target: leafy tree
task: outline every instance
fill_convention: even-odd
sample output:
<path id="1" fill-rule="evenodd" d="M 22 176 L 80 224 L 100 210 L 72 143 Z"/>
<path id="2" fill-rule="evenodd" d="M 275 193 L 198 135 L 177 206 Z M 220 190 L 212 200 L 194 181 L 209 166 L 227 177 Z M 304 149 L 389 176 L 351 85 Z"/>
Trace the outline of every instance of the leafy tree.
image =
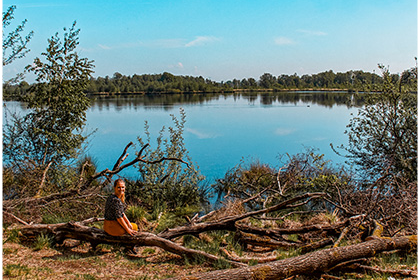
<path id="1" fill-rule="evenodd" d="M 14 17 L 13 15 L 16 8 L 16 6 L 10 6 L 6 12 L 1 12 L 1 68 L 11 63 L 15 60 L 24 57 L 29 51 L 27 45 L 31 39 L 34 33 L 33 31 L 29 32 L 23 39 L 21 34 L 24 28 L 27 21 L 26 19 L 13 30 L 8 33 L 6 31 L 8 26 L 11 24 Z M 17 83 L 23 79 L 23 74 L 19 73 L 16 77 L 11 79 L 6 83 L 7 85 Z M 0 79 L 3 81 L 3 74 Z M 3 90 L 2 92 L 2 99 L 3 97 Z"/>
<path id="2" fill-rule="evenodd" d="M 392 174 L 402 176 L 412 181 L 417 180 L 417 95 L 409 92 L 417 89 L 417 67 L 405 72 L 396 82 L 387 68 L 380 66 L 383 76 L 383 84 L 378 92 L 369 93 L 366 97 L 365 107 L 359 109 L 358 115 L 351 119 L 346 132 L 349 138 L 348 146 L 341 146 L 341 148 L 348 152 L 347 156 L 352 164 L 356 165 L 358 170 L 366 174 L 372 178 L 376 179 L 385 174 Z M 408 85 L 407 81 L 412 81 Z"/>
<path id="3" fill-rule="evenodd" d="M 271 88 L 275 85 L 277 81 L 276 77 L 275 77 L 269 73 L 264 73 L 260 78 L 260 86 L 262 86 L 264 88 Z"/>
<path id="4" fill-rule="evenodd" d="M 348 189 L 349 175 L 344 169 L 340 169 L 333 167 L 331 163 L 325 159 L 323 154 L 318 154 L 312 149 L 308 149 L 306 152 L 293 155 L 284 154 L 280 158 L 282 167 L 278 169 L 256 161 L 249 163 L 242 162 L 237 166 L 229 170 L 222 179 L 217 180 L 216 184 L 212 186 L 218 195 L 218 201 L 223 196 L 226 198 L 245 200 L 257 194 L 260 194 L 246 205 L 252 208 L 258 209 L 276 204 L 282 201 L 286 198 L 294 197 L 305 193 L 318 192 L 328 193 L 329 197 L 335 199 L 337 196 L 337 189 Z M 318 202 L 314 202 L 305 206 L 314 209 L 324 206 Z"/>
<path id="5" fill-rule="evenodd" d="M 128 186 L 127 196 L 137 197 L 150 206 L 161 204 L 168 210 L 173 210 L 188 206 L 198 206 L 206 202 L 206 194 L 202 185 L 204 181 L 204 177 L 194 165 L 185 146 L 183 135 L 184 127 L 186 120 L 186 116 L 184 111 L 180 109 L 181 118 L 179 119 L 171 115 L 175 127 L 162 128 L 157 139 L 157 143 L 156 147 L 147 146 L 144 151 L 146 161 L 155 161 L 164 157 L 182 159 L 185 163 L 176 160 L 164 161 L 159 163 L 148 165 L 141 164 L 138 166 L 140 175 L 140 179 L 136 182 L 134 186 Z M 146 138 L 147 144 L 151 142 L 149 127 L 146 121 L 145 128 Z M 137 141 L 144 147 L 146 143 L 140 137 Z"/>
<path id="6" fill-rule="evenodd" d="M 5 36 L 3 36 L 3 66 L 7 65 L 11 63 L 16 59 L 24 57 L 30 50 L 27 47 L 27 45 L 31 39 L 33 35 L 33 31 L 29 32 L 23 39 L 21 33 L 23 31 L 27 21 L 26 19 L 12 31 Z M 13 6 L 8 7 L 7 11 L 3 13 L 3 30 L 5 30 L 11 23 L 14 18 L 13 14 L 17 6 L 11 5 Z"/>
<path id="7" fill-rule="evenodd" d="M 33 73 L 37 76 L 36 81 L 31 87 L 23 98 L 31 112 L 24 117 L 12 116 L 14 122 L 6 122 L 4 130 L 4 153 L 6 160 L 10 163 L 17 164 L 29 160 L 34 166 L 44 166 L 59 165 L 76 155 L 86 137 L 81 135 L 86 118 L 86 111 L 90 105 L 90 101 L 83 92 L 93 71 L 93 61 L 79 57 L 76 51 L 80 29 L 76 29 L 76 21 L 69 30 L 64 28 L 63 41 L 57 33 L 48 40 L 48 47 L 44 53 L 45 63 L 39 57 L 35 58 L 33 64 L 27 66 L 26 70 Z"/>

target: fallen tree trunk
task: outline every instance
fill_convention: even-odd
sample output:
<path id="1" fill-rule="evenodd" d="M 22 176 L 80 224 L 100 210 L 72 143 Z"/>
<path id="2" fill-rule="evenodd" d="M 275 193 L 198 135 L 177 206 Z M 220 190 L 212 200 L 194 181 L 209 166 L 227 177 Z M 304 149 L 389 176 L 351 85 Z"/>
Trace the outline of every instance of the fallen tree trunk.
<path id="1" fill-rule="evenodd" d="M 309 225 L 296 228 L 282 228 L 270 229 L 254 227 L 241 224 L 236 225 L 237 229 L 243 232 L 272 237 L 281 237 L 282 235 L 295 234 L 307 233 L 309 232 L 324 231 L 330 234 L 339 234 L 339 230 L 345 227 L 351 222 L 348 218 L 343 221 L 332 225 Z"/>
<path id="2" fill-rule="evenodd" d="M 288 249 L 289 248 L 295 248 L 300 247 L 305 245 L 300 243 L 295 242 L 278 240 L 273 239 L 267 236 L 261 236 L 243 232 L 239 231 L 238 230 L 235 234 L 235 239 L 239 241 L 240 244 L 247 245 L 272 248 L 273 249 L 284 248 Z"/>
<path id="3" fill-rule="evenodd" d="M 192 224 L 184 226 L 168 229 L 158 234 L 158 236 L 167 239 L 173 239 L 180 236 L 188 234 L 196 234 L 201 233 L 206 231 L 221 230 L 227 230 L 236 231 L 236 227 L 235 223 L 240 220 L 250 217 L 258 215 L 272 212 L 284 209 L 300 206 L 307 203 L 312 199 L 322 197 L 326 194 L 322 193 L 308 193 L 290 199 L 282 202 L 278 204 L 267 208 L 238 215 L 225 217 L 221 219 L 214 221 L 208 222 L 204 222 L 197 224 Z M 293 204 L 299 201 L 306 200 L 298 205 Z"/>
<path id="4" fill-rule="evenodd" d="M 376 267 L 372 267 L 364 265 L 358 264 L 351 264 L 357 268 L 359 268 L 367 271 L 371 271 L 375 272 L 379 274 L 385 274 L 397 276 L 410 277 L 416 277 L 418 276 L 417 271 L 405 269 L 400 270 L 396 269 L 381 269 Z"/>
<path id="5" fill-rule="evenodd" d="M 243 268 L 221 270 L 192 275 L 172 278 L 175 279 L 193 279 L 197 280 L 201 279 L 212 280 L 231 280 L 262 279 L 266 280 L 275 279 L 284 279 L 296 275 L 312 275 L 326 271 L 339 264 L 350 260 L 371 257 L 383 251 L 416 249 L 417 245 L 417 236 L 412 236 L 408 237 L 384 238 L 376 238 L 359 244 L 322 250 L 295 257 L 269 263 Z"/>
<path id="6" fill-rule="evenodd" d="M 330 245 L 334 244 L 334 240 L 331 238 L 326 238 L 313 242 L 309 243 L 305 243 L 288 241 L 276 240 L 266 236 L 261 236 L 242 232 L 238 230 L 235 234 L 235 238 L 238 240 L 241 245 L 249 245 L 268 248 L 274 249 L 283 248 L 287 249 L 294 248 L 301 248 L 301 252 L 305 253 Z"/>
<path id="7" fill-rule="evenodd" d="M 32 239 L 41 234 L 50 235 L 54 235 L 56 243 L 61 243 L 66 239 L 73 239 L 90 242 L 94 249 L 99 244 L 116 244 L 129 247 L 140 246 L 154 246 L 159 247 L 167 251 L 184 257 L 193 258 L 203 258 L 212 263 L 217 261 L 221 258 L 204 252 L 183 247 L 169 240 L 160 237 L 152 233 L 142 232 L 132 236 L 128 235 L 118 236 L 113 236 L 109 235 L 102 230 L 94 227 L 83 226 L 84 222 L 68 222 L 70 223 L 50 224 L 41 224 L 29 225 L 21 227 L 20 230 L 24 238 Z M 235 267 L 245 266 L 244 264 L 237 262 L 226 260 L 229 263 Z"/>

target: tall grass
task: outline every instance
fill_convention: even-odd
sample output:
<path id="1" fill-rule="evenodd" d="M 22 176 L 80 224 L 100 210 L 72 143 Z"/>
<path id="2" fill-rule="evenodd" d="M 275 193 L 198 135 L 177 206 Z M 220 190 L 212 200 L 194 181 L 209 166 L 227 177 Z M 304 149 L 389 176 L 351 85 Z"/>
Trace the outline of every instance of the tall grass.
<path id="1" fill-rule="evenodd" d="M 38 235 L 34 243 L 33 248 L 36 251 L 38 251 L 43 249 L 50 248 L 52 247 L 53 241 L 51 237 L 42 233 L 39 235 Z"/>

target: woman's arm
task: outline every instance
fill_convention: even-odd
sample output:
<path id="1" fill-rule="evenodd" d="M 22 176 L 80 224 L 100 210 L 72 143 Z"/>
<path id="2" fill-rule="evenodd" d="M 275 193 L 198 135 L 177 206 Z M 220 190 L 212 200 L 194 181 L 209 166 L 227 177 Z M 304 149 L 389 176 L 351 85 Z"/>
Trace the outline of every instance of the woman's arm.
<path id="1" fill-rule="evenodd" d="M 127 225 L 130 229 L 134 229 L 133 228 L 130 222 L 124 212 L 123 217 L 123 218 Z"/>
<path id="2" fill-rule="evenodd" d="M 128 225 L 124 219 L 125 214 L 123 217 L 117 218 L 118 223 L 121 225 L 128 234 L 133 235 L 135 234 L 135 231 L 131 230 L 133 229 L 130 229 Z M 131 224 L 130 225 L 131 227 Z"/>

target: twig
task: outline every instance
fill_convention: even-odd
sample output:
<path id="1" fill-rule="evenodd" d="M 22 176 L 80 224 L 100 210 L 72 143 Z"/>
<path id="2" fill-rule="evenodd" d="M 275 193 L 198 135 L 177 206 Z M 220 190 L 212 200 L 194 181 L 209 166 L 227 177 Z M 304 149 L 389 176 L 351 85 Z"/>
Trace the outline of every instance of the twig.
<path id="1" fill-rule="evenodd" d="M 27 223 L 27 222 L 23 220 L 8 212 L 4 211 L 3 210 L 3 214 L 9 215 L 11 217 L 16 220 L 20 223 L 24 224 L 25 225 L 29 225 L 29 223 Z"/>
<path id="2" fill-rule="evenodd" d="M 324 275 L 321 275 L 321 279 L 329 279 L 338 280 L 342 280 L 343 278 L 338 277 L 326 274 L 322 274 Z"/>
<path id="3" fill-rule="evenodd" d="M 228 251 L 224 248 L 220 248 L 220 251 L 224 253 L 227 257 L 229 259 L 236 262 L 247 263 L 254 261 L 256 261 L 259 263 L 264 263 L 271 262 L 277 260 L 278 256 L 277 255 L 266 257 L 256 258 L 246 257 L 242 257 L 242 258 L 238 256 L 233 252 L 230 252 Z"/>
<path id="4" fill-rule="evenodd" d="M 349 230 L 349 227 L 345 227 L 342 231 L 339 237 L 334 244 L 333 247 L 338 247 L 343 238 L 345 237 Z"/>
<path id="5" fill-rule="evenodd" d="M 353 265 L 359 268 L 375 272 L 381 274 L 387 274 L 398 275 L 408 277 L 417 277 L 417 271 L 404 269 L 405 270 L 403 270 L 383 269 L 375 267 L 368 266 L 355 263 Z"/>
<path id="6" fill-rule="evenodd" d="M 39 186 L 38 190 L 35 196 L 36 197 L 40 197 L 42 189 L 43 189 L 45 182 L 47 173 L 50 167 L 53 162 L 54 161 L 50 161 L 43 172 L 43 173 L 40 185 Z"/>

